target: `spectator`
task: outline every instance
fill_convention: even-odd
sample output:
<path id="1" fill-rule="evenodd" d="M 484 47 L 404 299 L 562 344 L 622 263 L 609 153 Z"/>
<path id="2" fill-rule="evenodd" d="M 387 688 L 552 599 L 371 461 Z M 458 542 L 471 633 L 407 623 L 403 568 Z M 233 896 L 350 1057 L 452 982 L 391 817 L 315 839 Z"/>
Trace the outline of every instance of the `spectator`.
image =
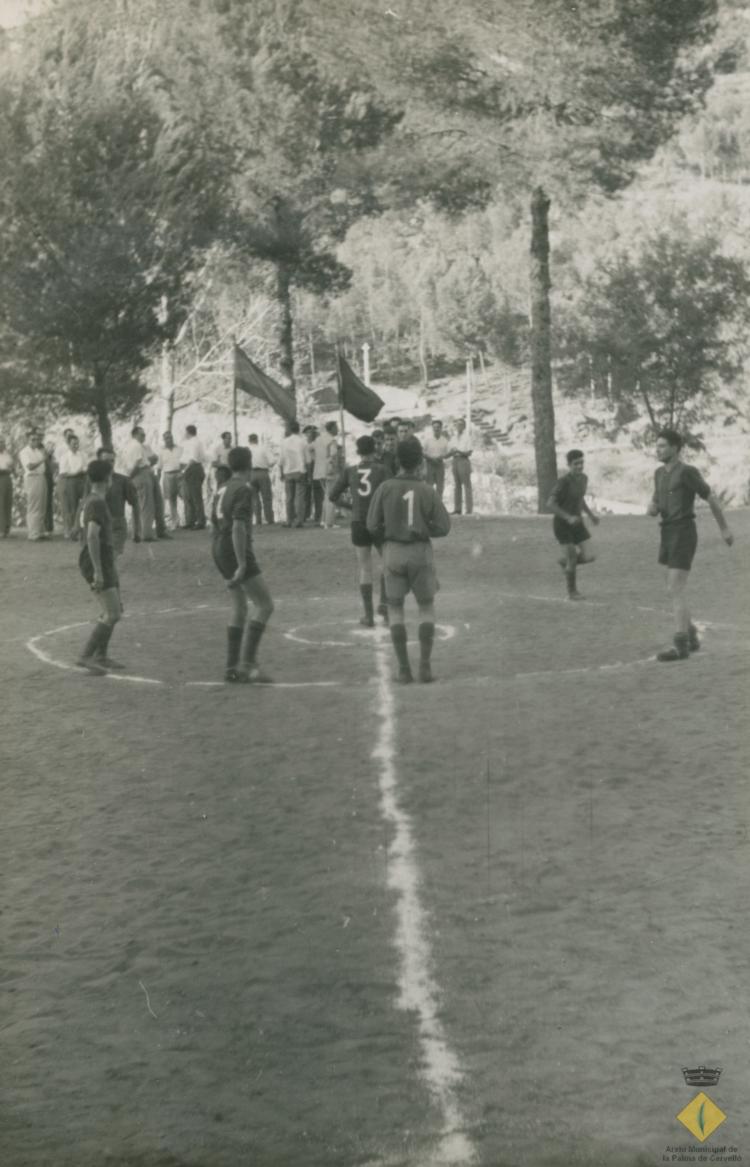
<path id="1" fill-rule="evenodd" d="M 315 469 L 316 443 L 319 437 L 319 430 L 317 426 L 311 424 L 304 427 L 302 431 L 308 445 L 306 452 L 308 467 L 308 473 L 306 487 L 306 508 L 305 519 L 312 518 L 319 508 L 322 515 L 322 495 L 316 495 L 316 490 L 320 490 L 319 485 L 316 489 Z M 325 487 L 323 482 L 323 492 Z M 320 521 L 319 517 L 316 522 Z"/>
<path id="2" fill-rule="evenodd" d="M 448 439 L 443 432 L 442 422 L 436 419 L 432 423 L 432 434 L 426 435 L 422 443 L 426 464 L 426 481 L 433 486 L 442 502 L 445 482 L 445 461 L 450 455 L 450 447 Z"/>
<path id="3" fill-rule="evenodd" d="M 220 440 L 214 448 L 211 463 L 211 468 L 215 470 L 221 465 L 228 468 L 228 455 L 229 451 L 232 447 L 232 434 L 228 431 L 223 431 L 220 436 Z"/>
<path id="4" fill-rule="evenodd" d="M 472 475 L 472 465 L 471 461 L 472 447 L 471 439 L 466 429 L 466 423 L 463 418 L 458 418 L 455 424 L 455 433 L 450 442 L 450 452 L 453 458 L 454 494 L 454 514 L 461 515 L 464 501 L 467 515 L 471 515 L 473 510 Z"/>
<path id="5" fill-rule="evenodd" d="M 248 440 L 252 456 L 252 466 L 250 478 L 250 482 L 253 495 L 253 504 L 256 525 L 261 525 L 264 514 L 266 524 L 273 525 L 275 521 L 274 516 L 270 469 L 273 464 L 266 446 L 259 443 L 257 434 L 251 433 Z"/>
<path id="6" fill-rule="evenodd" d="M 51 537 L 54 532 L 54 492 L 57 467 L 54 444 L 49 441 L 45 447 L 45 478 L 47 486 L 44 520 L 44 529 L 45 537 Z M 66 431 L 67 434 L 74 431 Z"/>
<path id="7" fill-rule="evenodd" d="M 169 508 L 170 520 L 173 529 L 177 529 L 179 523 L 177 505 L 182 481 L 181 466 L 182 449 L 175 445 L 171 431 L 166 431 L 163 435 L 163 444 L 160 450 L 157 465 L 160 478 L 161 491 L 164 502 Z"/>
<path id="8" fill-rule="evenodd" d="M 323 516 L 326 503 L 329 480 L 330 453 L 331 435 L 326 424 L 323 434 L 317 432 L 313 446 L 314 461 L 313 466 L 314 518 L 316 525 L 323 526 Z"/>
<path id="9" fill-rule="evenodd" d="M 24 474 L 24 484 L 27 508 L 27 531 L 29 541 L 39 541 L 45 538 L 45 518 L 47 506 L 48 487 L 45 469 L 47 456 L 40 432 L 34 429 L 29 431 L 27 445 L 21 450 L 19 458 Z"/>
<path id="10" fill-rule="evenodd" d="M 123 457 L 123 471 L 132 480 L 137 493 L 142 529 L 143 542 L 154 542 L 155 502 L 153 485 L 154 481 L 149 456 L 142 442 L 143 432 L 140 426 L 134 426 L 131 432 L 131 439 L 126 447 Z"/>
<path id="11" fill-rule="evenodd" d="M 7 538 L 10 533 L 12 524 L 13 488 L 13 476 L 14 458 L 7 450 L 5 439 L 0 435 L 0 538 Z"/>
<path id="12" fill-rule="evenodd" d="M 380 460 L 386 471 L 386 477 L 395 477 L 398 471 L 398 466 L 396 454 L 397 437 L 395 430 L 389 428 L 385 428 L 383 438 L 383 448 Z"/>
<path id="13" fill-rule="evenodd" d="M 330 529 L 336 526 L 334 520 L 336 511 L 335 504 L 330 501 L 329 494 L 336 483 L 340 472 L 342 468 L 338 442 L 338 425 L 334 420 L 325 424 L 325 465 L 326 470 L 325 493 L 325 499 L 323 509 L 323 521 L 321 525 L 326 529 Z"/>
<path id="14" fill-rule="evenodd" d="M 197 429 L 195 425 L 187 425 L 185 432 L 185 437 L 182 448 L 181 463 L 183 470 L 183 479 L 185 514 L 185 528 L 190 529 L 206 529 L 206 518 L 203 497 L 203 485 L 205 478 L 204 464 L 206 460 L 203 446 L 197 436 Z"/>
<path id="15" fill-rule="evenodd" d="M 76 523 L 79 506 L 86 492 L 86 470 L 88 461 L 81 452 L 78 436 L 71 430 L 66 430 L 66 444 L 61 449 L 57 458 L 58 472 L 58 494 L 62 515 L 64 538 L 69 539 L 78 539 Z"/>
<path id="16" fill-rule="evenodd" d="M 295 421 L 288 421 L 286 427 L 286 435 L 281 444 L 279 465 L 285 488 L 286 502 L 286 527 L 303 527 L 306 508 L 306 489 L 309 460 L 309 446 L 307 441 L 300 433 L 299 424 Z"/>
<path id="17" fill-rule="evenodd" d="M 146 436 L 143 428 L 139 426 L 139 438 L 146 454 L 152 481 L 154 501 L 154 520 L 157 539 L 171 539 L 166 529 L 164 499 L 160 483 L 158 466 L 159 457 L 145 440 Z"/>

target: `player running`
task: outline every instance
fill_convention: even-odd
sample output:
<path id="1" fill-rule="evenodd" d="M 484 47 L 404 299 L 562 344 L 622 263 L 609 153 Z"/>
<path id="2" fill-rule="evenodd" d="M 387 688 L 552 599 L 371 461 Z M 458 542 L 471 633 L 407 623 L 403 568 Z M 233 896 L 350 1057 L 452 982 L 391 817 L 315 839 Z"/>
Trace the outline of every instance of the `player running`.
<path id="1" fill-rule="evenodd" d="M 697 630 L 691 619 L 685 593 L 690 570 L 697 547 L 697 530 L 695 521 L 694 504 L 696 494 L 707 502 L 726 544 L 731 547 L 735 538 L 725 520 L 719 501 L 697 469 L 680 461 L 680 453 L 683 443 L 681 436 L 673 429 L 662 429 L 656 438 L 656 457 L 662 464 L 655 472 L 654 495 L 646 513 L 661 517 L 661 535 L 658 562 L 667 568 L 667 590 L 673 602 L 676 630 L 672 647 L 658 653 L 657 661 L 670 662 L 689 658 L 690 651 L 696 651 L 700 646 Z"/>
<path id="2" fill-rule="evenodd" d="M 82 575 L 100 600 L 101 614 L 76 664 L 93 675 L 105 675 L 108 669 L 124 668 L 106 654 L 115 625 L 121 618 L 118 575 L 116 569 L 111 516 L 105 500 L 112 473 L 112 464 L 103 460 L 96 460 L 89 463 L 87 470 L 89 490 L 83 502 L 81 517 L 82 538 L 84 545 L 79 556 L 79 565 Z"/>
<path id="3" fill-rule="evenodd" d="M 384 570 L 391 636 L 399 667 L 398 681 L 409 684 L 413 679 L 407 648 L 407 638 L 404 620 L 404 602 L 407 594 L 411 589 L 418 604 L 420 653 L 419 680 L 426 683 L 432 681 L 431 658 L 435 630 L 434 598 L 439 586 L 434 567 L 431 537 L 445 537 L 450 530 L 450 517 L 435 491 L 420 475 L 423 458 L 421 443 L 415 438 L 408 438 L 398 444 L 397 455 L 400 468 L 398 475 L 383 482 L 375 492 L 367 515 L 367 527 L 373 539 L 384 541 Z"/>
<path id="4" fill-rule="evenodd" d="M 252 461 L 250 449 L 235 446 L 226 456 L 232 477 L 218 488 L 213 505 L 212 523 L 213 527 L 212 552 L 215 564 L 226 581 L 233 603 L 231 619 L 227 629 L 227 660 L 224 678 L 226 682 L 247 683 L 270 683 L 272 679 L 262 672 L 257 663 L 258 647 L 267 623 L 274 609 L 273 602 L 252 549 L 253 493 L 249 482 Z M 249 617 L 248 599 L 252 601 L 255 613 Z"/>
<path id="5" fill-rule="evenodd" d="M 367 527 L 367 513 L 375 490 L 387 478 L 387 470 L 376 460 L 376 444 L 372 436 L 365 435 L 357 439 L 356 446 L 360 459 L 356 465 L 349 466 L 342 471 L 329 491 L 328 498 L 331 503 L 351 508 L 351 540 L 356 550 L 359 572 L 359 586 L 365 613 L 360 623 L 369 629 L 375 627 L 373 600 L 373 572 L 372 551 L 373 545 L 380 555 L 382 545 L 370 533 Z M 388 623 L 388 611 L 382 571 L 380 577 L 380 600 L 378 611 Z M 348 489 L 351 504 L 339 500 Z"/>
<path id="6" fill-rule="evenodd" d="M 553 514 L 553 533 L 564 551 L 558 562 L 565 572 L 568 599 L 575 602 L 584 599 L 577 590 L 576 579 L 577 567 L 593 562 L 596 556 L 583 546 L 590 538 L 590 534 L 581 517 L 584 512 L 594 525 L 598 525 L 599 519 L 590 509 L 585 500 L 588 482 L 584 469 L 584 455 L 582 451 L 575 449 L 567 453 L 568 472 L 558 480 L 546 504 Z"/>

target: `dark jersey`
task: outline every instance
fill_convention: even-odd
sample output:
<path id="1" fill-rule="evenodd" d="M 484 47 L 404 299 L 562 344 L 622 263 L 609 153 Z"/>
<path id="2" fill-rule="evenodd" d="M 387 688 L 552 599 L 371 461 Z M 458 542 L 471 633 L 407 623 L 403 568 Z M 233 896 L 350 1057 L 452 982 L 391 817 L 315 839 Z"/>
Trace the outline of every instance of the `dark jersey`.
<path id="1" fill-rule="evenodd" d="M 385 471 L 385 477 L 395 477 L 398 472 L 398 465 L 395 451 L 384 451 L 380 454 L 379 463 Z"/>
<path id="2" fill-rule="evenodd" d="M 688 522 L 695 518 L 694 503 L 696 494 L 705 500 L 710 493 L 710 487 L 696 467 L 677 461 L 671 466 L 661 465 L 655 472 L 655 486 L 653 500 L 657 507 L 663 525 Z"/>
<path id="3" fill-rule="evenodd" d="M 105 496 L 106 504 L 113 519 L 123 519 L 125 515 L 125 507 L 127 503 L 133 509 L 138 505 L 137 492 L 132 479 L 117 472 L 113 472 L 110 485 Z"/>
<path id="4" fill-rule="evenodd" d="M 450 529 L 450 516 L 433 488 L 420 478 L 400 474 L 395 478 L 386 479 L 375 491 L 367 516 L 367 528 L 373 536 L 388 541 L 403 543 L 428 542 L 433 537 L 441 537 L 447 535 Z"/>
<path id="5" fill-rule="evenodd" d="M 253 494 L 249 483 L 242 478 L 233 477 L 217 491 L 212 508 L 212 522 L 215 539 L 231 544 L 233 526 L 236 521 L 245 524 L 248 550 L 250 548 L 252 535 Z"/>
<path id="6" fill-rule="evenodd" d="M 551 500 L 559 507 L 568 513 L 574 515 L 581 515 L 588 484 L 588 480 L 586 474 L 574 474 L 569 472 L 558 479 L 551 495 Z"/>
<path id="7" fill-rule="evenodd" d="M 373 459 L 363 459 L 356 465 L 347 467 L 338 477 L 329 493 L 329 500 L 335 503 L 347 489 L 351 499 L 351 518 L 353 523 L 360 522 L 365 524 L 371 500 L 376 489 L 387 477 L 384 467 Z"/>
<path id="8" fill-rule="evenodd" d="M 83 546 L 79 558 L 79 563 L 83 571 L 93 573 L 93 565 L 87 544 L 88 526 L 93 522 L 99 526 L 100 553 L 102 572 L 106 578 L 114 573 L 115 558 L 112 529 L 112 518 L 105 500 L 92 492 L 84 499 L 81 511 L 81 535 Z"/>

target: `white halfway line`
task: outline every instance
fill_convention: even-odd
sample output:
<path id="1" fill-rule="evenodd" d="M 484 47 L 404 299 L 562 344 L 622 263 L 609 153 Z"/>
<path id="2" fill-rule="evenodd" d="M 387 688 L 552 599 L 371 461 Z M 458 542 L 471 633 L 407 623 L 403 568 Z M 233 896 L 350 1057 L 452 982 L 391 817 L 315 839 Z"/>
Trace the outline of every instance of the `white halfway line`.
<path id="1" fill-rule="evenodd" d="M 275 682 L 260 684 L 256 684 L 251 687 L 258 689 L 267 689 L 321 687 L 336 687 L 340 686 L 341 682 L 335 681 L 312 681 L 308 682 Z M 184 682 L 185 687 L 216 687 L 227 688 L 227 682 L 216 680 L 210 681 L 192 681 Z"/>
<path id="2" fill-rule="evenodd" d="M 395 832 L 388 848 L 387 884 L 396 894 L 397 925 L 395 942 L 401 961 L 399 1007 L 418 1013 L 423 1063 L 423 1077 L 443 1116 L 440 1146 L 430 1163 L 457 1165 L 475 1161 L 475 1149 L 464 1131 L 466 1124 L 454 1091 L 462 1076 L 456 1056 L 448 1045 L 438 1014 L 438 987 L 430 970 L 432 961 L 428 936 L 428 920 L 419 898 L 419 876 L 410 817 L 399 807 L 397 795 L 395 702 L 390 678 L 390 655 L 385 640 L 376 640 L 375 647 L 378 693 L 379 733 L 372 756 L 380 765 L 379 783 L 381 814 Z"/>

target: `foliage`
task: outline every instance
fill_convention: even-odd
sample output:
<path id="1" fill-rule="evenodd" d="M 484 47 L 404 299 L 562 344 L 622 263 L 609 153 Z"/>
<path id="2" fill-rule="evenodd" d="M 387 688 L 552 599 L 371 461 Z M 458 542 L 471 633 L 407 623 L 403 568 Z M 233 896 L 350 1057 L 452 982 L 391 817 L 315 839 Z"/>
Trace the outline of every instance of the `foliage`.
<path id="1" fill-rule="evenodd" d="M 24 51 L 16 77 L 7 78 L 0 96 L 2 149 L 5 179 L 0 204 L 4 262 L 0 278 L 0 334 L 4 371 L 2 387 L 6 395 L 24 390 L 35 400 L 58 401 L 66 410 L 94 414 L 106 441 L 112 416 L 127 416 L 137 409 L 147 391 L 142 376 L 156 345 L 173 335 L 190 302 L 192 273 L 218 226 L 226 167 L 190 118 L 170 113 L 158 80 L 144 61 L 135 71 L 105 22 L 97 22 L 89 5 L 77 4 L 50 19 Z M 168 319 L 161 319 L 164 300 L 173 307 Z"/>
<path id="2" fill-rule="evenodd" d="M 738 375 L 743 367 L 742 335 L 750 317 L 750 278 L 743 259 L 725 255 L 714 232 L 693 237 L 679 219 L 633 242 L 598 254 L 590 275 L 574 277 L 559 318 L 558 349 L 561 383 L 570 391 L 600 388 L 621 408 L 640 398 L 654 427 L 665 424 L 689 427 L 712 412 L 718 388 Z"/>

